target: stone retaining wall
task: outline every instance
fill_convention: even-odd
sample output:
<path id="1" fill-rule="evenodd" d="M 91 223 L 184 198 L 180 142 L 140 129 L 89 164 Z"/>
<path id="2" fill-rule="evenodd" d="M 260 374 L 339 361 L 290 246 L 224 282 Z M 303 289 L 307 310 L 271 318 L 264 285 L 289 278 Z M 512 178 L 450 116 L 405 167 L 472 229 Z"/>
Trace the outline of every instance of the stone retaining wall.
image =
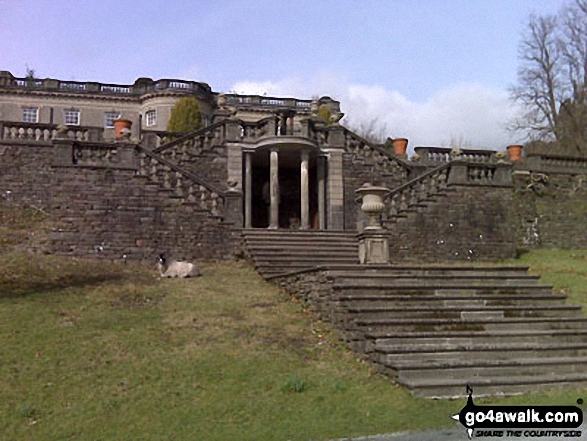
<path id="1" fill-rule="evenodd" d="M 197 259 L 225 259 L 234 256 L 239 246 L 240 226 L 200 208 L 197 202 L 191 203 L 177 197 L 160 183 L 150 182 L 148 177 L 137 175 L 135 146 L 123 143 L 108 151 L 110 163 L 98 164 L 92 163 L 87 152 L 82 153 L 78 160 L 67 146 L 37 145 L 0 145 L 1 172 L 0 177 L 0 192 L 4 203 L 30 204 L 52 213 L 59 226 L 49 235 L 54 253 L 78 256 L 117 259 L 126 254 L 129 259 L 154 260 L 159 252 L 165 252 L 176 258 Z M 118 160 L 112 163 L 112 153 L 115 149 Z M 104 156 L 94 155 L 104 161 Z"/>

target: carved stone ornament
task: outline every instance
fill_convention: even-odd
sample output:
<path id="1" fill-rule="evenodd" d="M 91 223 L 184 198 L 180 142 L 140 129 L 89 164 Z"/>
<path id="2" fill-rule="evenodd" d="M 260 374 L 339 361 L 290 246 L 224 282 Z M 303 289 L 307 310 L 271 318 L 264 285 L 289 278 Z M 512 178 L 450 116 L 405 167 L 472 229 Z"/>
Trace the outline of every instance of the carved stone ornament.
<path id="1" fill-rule="evenodd" d="M 356 193 L 362 196 L 362 202 L 361 209 L 369 218 L 369 224 L 365 228 L 365 230 L 380 230 L 382 227 L 379 221 L 379 216 L 385 207 L 383 202 L 383 198 L 389 191 L 387 188 L 383 187 L 374 186 L 369 183 L 365 183 L 363 186 L 356 190 Z"/>

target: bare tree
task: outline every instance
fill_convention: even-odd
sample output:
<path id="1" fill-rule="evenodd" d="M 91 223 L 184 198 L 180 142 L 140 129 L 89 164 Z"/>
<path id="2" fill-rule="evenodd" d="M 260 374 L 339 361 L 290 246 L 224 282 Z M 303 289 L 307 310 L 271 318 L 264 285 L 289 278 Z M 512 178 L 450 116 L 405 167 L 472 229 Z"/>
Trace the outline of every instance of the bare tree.
<path id="1" fill-rule="evenodd" d="M 519 56 L 521 64 L 518 70 L 518 83 L 510 89 L 512 97 L 525 108 L 525 113 L 511 124 L 513 129 L 524 131 L 530 139 L 552 141 L 580 150 L 585 149 L 587 118 L 587 0 L 576 0 L 575 4 L 567 6 L 560 11 L 558 15 L 531 16 L 519 48 Z"/>
<path id="2" fill-rule="evenodd" d="M 532 137 L 545 138 L 553 137 L 558 140 L 558 109 L 564 98 L 560 47 L 557 34 L 558 28 L 556 16 L 538 16 L 532 15 L 528 24 L 528 28 L 520 45 L 519 54 L 522 63 L 518 71 L 518 84 L 510 88 L 513 98 L 527 109 L 524 115 L 515 122 L 514 129 L 527 129 Z"/>
<path id="3" fill-rule="evenodd" d="M 385 144 L 387 137 L 387 126 L 385 123 L 381 123 L 377 117 L 366 121 L 356 122 L 351 120 L 347 117 L 345 118 L 344 125 L 361 137 L 367 141 L 374 144 Z"/>

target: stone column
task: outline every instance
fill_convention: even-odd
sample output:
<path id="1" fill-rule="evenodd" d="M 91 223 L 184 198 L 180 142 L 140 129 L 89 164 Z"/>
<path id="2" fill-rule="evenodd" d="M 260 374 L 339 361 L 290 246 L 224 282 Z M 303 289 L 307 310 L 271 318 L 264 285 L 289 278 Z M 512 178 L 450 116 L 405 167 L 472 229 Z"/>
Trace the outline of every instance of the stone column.
<path id="1" fill-rule="evenodd" d="M 310 225 L 309 220 L 309 177 L 308 170 L 309 156 L 308 151 L 303 150 L 301 153 L 300 180 L 300 186 L 301 194 L 300 198 L 301 210 L 301 229 L 308 229 Z"/>
<path id="2" fill-rule="evenodd" d="M 270 151 L 270 222 L 269 229 L 277 229 L 279 226 L 279 201 L 280 197 L 279 192 L 278 165 L 278 152 L 277 148 L 272 148 Z"/>
<path id="3" fill-rule="evenodd" d="M 318 228 L 322 230 L 326 228 L 325 192 L 325 177 L 326 157 L 322 156 L 318 156 L 317 161 L 317 173 L 318 195 Z"/>
<path id="4" fill-rule="evenodd" d="M 245 158 L 245 228 L 252 228 L 252 152 L 244 152 Z"/>

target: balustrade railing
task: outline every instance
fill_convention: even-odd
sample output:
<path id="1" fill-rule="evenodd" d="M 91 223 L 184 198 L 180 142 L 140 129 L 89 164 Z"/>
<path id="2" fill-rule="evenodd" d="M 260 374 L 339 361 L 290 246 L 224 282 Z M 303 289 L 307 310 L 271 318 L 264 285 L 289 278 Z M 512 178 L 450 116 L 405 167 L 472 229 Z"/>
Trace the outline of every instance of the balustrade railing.
<path id="1" fill-rule="evenodd" d="M 226 128 L 223 120 L 200 130 L 180 136 L 169 142 L 165 142 L 152 150 L 153 152 L 161 155 L 166 158 L 175 159 L 179 156 L 186 158 L 189 155 L 199 156 L 202 152 L 211 150 L 215 146 L 219 146 L 224 143 L 226 136 Z M 148 133 L 143 136 L 156 136 L 159 143 L 173 137 L 169 132 L 150 132 L 152 135 Z"/>
<path id="2" fill-rule="evenodd" d="M 401 214 L 409 209 L 424 203 L 442 193 L 451 185 L 507 187 L 512 186 L 511 175 L 511 165 L 507 164 L 485 163 L 473 162 L 462 158 L 444 163 L 396 188 L 390 191 L 385 197 L 386 209 L 385 213 L 388 218 Z"/>
<path id="3" fill-rule="evenodd" d="M 453 159 L 457 159 L 454 156 L 457 151 L 450 148 L 438 147 L 416 147 L 414 150 L 419 157 L 422 163 L 433 165 L 438 165 L 449 162 Z M 460 149 L 458 151 L 459 158 L 468 162 L 479 163 L 488 163 L 497 161 L 496 151 L 475 149 Z"/>
<path id="4" fill-rule="evenodd" d="M 384 213 L 384 219 L 389 219 L 401 214 L 414 206 L 422 203 L 434 196 L 442 193 L 448 185 L 449 174 L 452 163 L 446 163 L 412 180 L 389 192 L 384 199 L 386 206 Z"/>
<path id="5" fill-rule="evenodd" d="M 587 172 L 587 158 L 583 157 L 548 155 L 530 153 L 526 155 L 525 165 L 532 169 L 538 169 L 547 171 L 549 170 L 563 172 L 570 172 L 583 173 Z"/>
<path id="6" fill-rule="evenodd" d="M 163 79 L 155 81 L 148 79 L 140 79 L 131 85 L 109 84 L 94 82 L 64 81 L 55 79 L 19 78 L 13 76 L 9 73 L 5 72 L 0 77 L 0 87 L 24 89 L 49 90 L 58 90 L 64 92 L 87 93 L 113 94 L 120 95 L 140 95 L 155 92 L 169 90 L 176 90 L 192 92 L 210 97 L 212 93 L 210 88 L 207 84 L 197 82 L 172 79 Z"/>
<path id="7" fill-rule="evenodd" d="M 194 204 L 199 208 L 219 217 L 223 216 L 224 211 L 225 195 L 223 191 L 203 181 L 193 174 L 183 169 L 152 152 L 146 150 L 146 149 L 139 147 L 139 175 L 146 176 L 153 182 L 159 183 L 164 188 L 169 189 L 172 194 L 180 199 L 184 202 Z"/>
<path id="8" fill-rule="evenodd" d="M 353 159 L 360 159 L 363 163 L 373 165 L 376 170 L 388 171 L 401 174 L 401 179 L 405 180 L 409 177 L 410 165 L 404 160 L 391 155 L 378 145 L 372 144 L 348 129 L 344 128 L 344 146 L 345 152 L 353 155 Z"/>
<path id="9" fill-rule="evenodd" d="M 0 123 L 0 137 L 3 141 L 30 142 L 49 142 L 56 138 L 58 129 L 57 124 L 28 123 L 22 122 L 12 122 L 4 121 Z M 67 137 L 78 141 L 101 141 L 103 138 L 103 127 L 68 126 Z"/>

